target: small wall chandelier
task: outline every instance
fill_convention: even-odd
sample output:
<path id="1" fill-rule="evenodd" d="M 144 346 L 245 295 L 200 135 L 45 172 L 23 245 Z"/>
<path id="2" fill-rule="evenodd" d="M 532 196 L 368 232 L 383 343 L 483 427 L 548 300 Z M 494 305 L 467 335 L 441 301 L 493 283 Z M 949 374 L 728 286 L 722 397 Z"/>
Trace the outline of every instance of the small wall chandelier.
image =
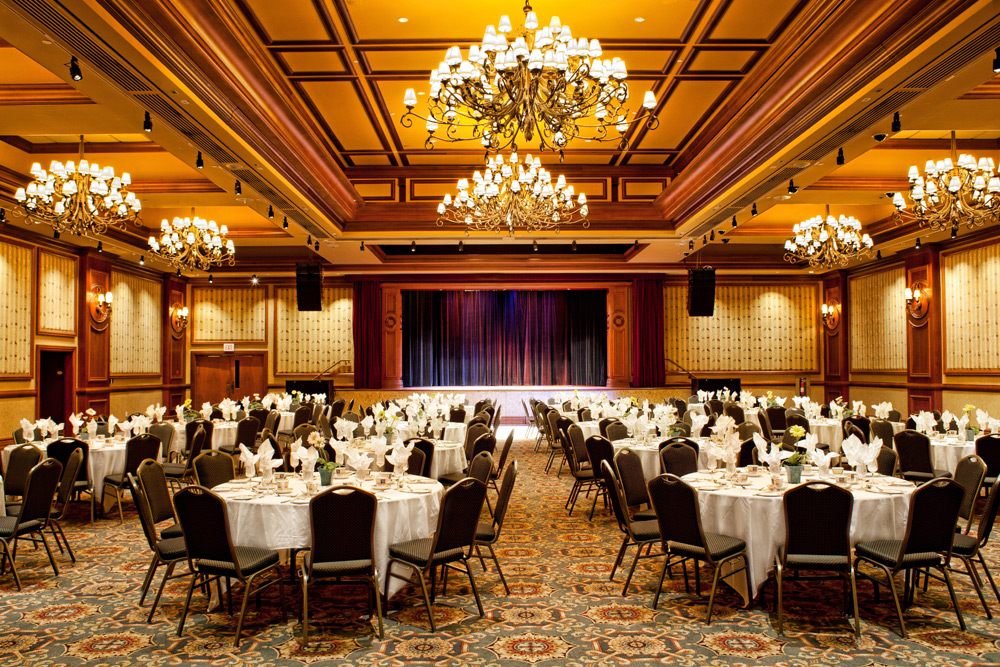
<path id="1" fill-rule="evenodd" d="M 524 3 L 525 25 L 513 32 L 509 17 L 504 15 L 497 26 L 487 26 L 481 45 L 472 45 L 465 58 L 458 46 L 450 47 L 438 68 L 430 73 L 429 112 L 426 117 L 413 112 L 418 100 L 413 89 L 407 89 L 403 98 L 407 111 L 399 120 L 404 127 L 412 127 L 414 119 L 425 121 L 428 134 L 424 147 L 431 149 L 438 140 L 449 142 L 478 140 L 488 151 L 510 147 L 516 152 L 518 133 L 527 141 L 537 141 L 540 150 L 561 151 L 571 141 L 579 137 L 599 141 L 617 141 L 621 150 L 627 148 L 626 132 L 642 120 L 650 130 L 657 127 L 655 94 L 648 90 L 641 107 L 630 120 L 625 104 L 628 100 L 627 67 L 621 59 L 601 59 L 602 51 L 598 40 L 574 39 L 569 26 L 563 26 L 558 17 L 553 17 L 549 26 L 541 28 L 529 2 Z"/>
<path id="2" fill-rule="evenodd" d="M 837 218 L 831 216 L 827 205 L 826 216 L 817 216 L 797 224 L 793 228 L 794 238 L 785 241 L 785 260 L 794 263 L 805 261 L 812 267 L 831 268 L 836 265 L 845 266 L 849 261 L 872 256 L 873 241 L 868 234 L 861 234 L 861 223 L 853 217 L 841 216 Z"/>
<path id="3" fill-rule="evenodd" d="M 566 183 L 565 176 L 559 175 L 554 183 L 551 174 L 540 165 L 540 159 L 527 155 L 522 163 L 515 152 L 505 162 L 502 155 L 488 158 L 485 173 L 475 172 L 471 186 L 467 178 L 457 182 L 458 192 L 454 198 L 448 193 L 438 207 L 438 226 L 447 222 L 466 226 L 467 235 L 470 231 L 488 231 L 513 236 L 518 229 L 529 232 L 559 230 L 562 225 L 581 223 L 583 227 L 589 227 L 588 210 L 585 193 L 576 194 L 573 186 Z"/>
<path id="4" fill-rule="evenodd" d="M 951 228 L 955 233 L 963 222 L 970 230 L 1000 220 L 1000 178 L 995 171 L 992 158 L 982 158 L 978 161 L 971 155 L 957 155 L 956 133 L 951 131 L 951 157 L 937 162 L 928 160 L 922 177 L 916 165 L 910 167 L 908 175 L 910 208 L 901 193 L 894 193 L 892 202 L 896 209 L 893 214 L 897 224 L 915 220 L 921 226 L 936 232 Z"/>
<path id="5" fill-rule="evenodd" d="M 25 187 L 17 189 L 14 198 L 20 205 L 19 213 L 25 216 L 25 222 L 47 223 L 58 233 L 68 232 L 90 237 L 101 235 L 110 227 L 124 228 L 130 221 L 138 224 L 137 218 L 142 207 L 139 199 L 129 189 L 132 180 L 127 172 L 118 177 L 111 166 L 101 167 L 84 159 L 84 137 L 80 135 L 79 163 L 52 161 L 48 172 L 38 163 L 33 163 L 30 173 L 35 179 Z"/>
<path id="6" fill-rule="evenodd" d="M 226 225 L 218 226 L 215 221 L 208 221 L 200 217 L 184 218 L 175 217 L 171 223 L 166 220 L 161 221 L 160 237 L 150 236 L 148 243 L 152 254 L 180 269 L 208 271 L 213 265 L 227 264 L 231 266 L 235 263 L 235 248 L 232 240 L 227 238 L 228 230 Z"/>

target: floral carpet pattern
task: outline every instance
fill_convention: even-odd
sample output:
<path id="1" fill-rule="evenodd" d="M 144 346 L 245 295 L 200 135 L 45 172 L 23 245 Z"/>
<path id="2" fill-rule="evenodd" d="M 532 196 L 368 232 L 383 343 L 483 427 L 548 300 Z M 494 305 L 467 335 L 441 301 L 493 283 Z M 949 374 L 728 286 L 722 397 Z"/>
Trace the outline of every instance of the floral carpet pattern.
<path id="1" fill-rule="evenodd" d="M 18 593 L 9 572 L 0 577 L 0 666 L 209 665 L 358 665 L 384 667 L 407 665 L 565 665 L 569 666 L 659 664 L 714 667 L 720 665 L 924 665 L 1000 665 L 1000 629 L 996 620 L 988 620 L 966 576 L 954 577 L 969 631 L 960 631 L 944 585 L 933 581 L 906 614 L 909 639 L 900 638 L 890 595 L 885 590 L 876 604 L 870 582 L 859 583 L 862 637 L 855 641 L 850 620 L 842 615 L 842 589 L 838 582 L 806 584 L 791 582 L 786 589 L 785 636 L 777 635 L 773 582 L 767 584 L 763 601 L 745 610 L 733 590 L 721 586 L 711 626 L 703 624 L 708 598 L 686 593 L 680 572 L 665 582 L 658 609 L 650 608 L 660 557 L 641 560 L 626 597 L 621 595 L 624 572 L 607 581 L 621 538 L 610 513 L 599 505 L 593 523 L 587 519 L 590 502 L 582 500 L 571 518 L 563 507 L 572 482 L 568 474 L 543 474 L 545 454 L 532 452 L 533 441 L 519 440 L 510 454 L 519 459 L 520 474 L 497 552 L 511 588 L 508 596 L 493 569 L 474 566 L 486 613 L 480 618 L 465 578 L 452 573 L 447 594 L 439 594 L 433 608 L 438 631 L 431 633 L 419 589 L 411 585 L 389 600 L 385 639 L 379 640 L 367 610 L 367 593 L 363 587 L 321 585 L 310 590 L 310 644 L 303 648 L 298 617 L 301 597 L 294 585 L 285 588 L 290 623 L 282 624 L 275 588 L 266 592 L 259 611 L 251 603 L 240 648 L 232 647 L 236 621 L 222 609 L 206 614 L 205 597 L 196 594 L 182 637 L 176 631 L 187 580 L 170 582 L 152 624 L 144 623 L 149 607 L 138 607 L 138 591 L 150 558 L 132 503 L 126 502 L 126 525 L 107 519 L 88 524 L 82 504 L 64 525 L 77 556 L 76 564 L 59 555 L 60 576 L 54 577 L 43 551 L 22 543 L 17 559 L 25 589 Z M 1000 549 L 992 547 L 986 556 L 1000 575 Z M 1000 613 L 1000 603 L 987 591 L 993 613 Z"/>

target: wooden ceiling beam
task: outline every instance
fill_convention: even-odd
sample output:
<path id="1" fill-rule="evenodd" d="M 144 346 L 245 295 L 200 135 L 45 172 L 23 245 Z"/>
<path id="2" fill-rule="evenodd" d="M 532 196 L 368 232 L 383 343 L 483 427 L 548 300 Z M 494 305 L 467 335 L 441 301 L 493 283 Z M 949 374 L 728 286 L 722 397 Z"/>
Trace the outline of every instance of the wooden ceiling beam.
<path id="1" fill-rule="evenodd" d="M 32 83 L 28 84 L 6 83 L 0 85 L 0 106 L 33 106 L 44 105 L 48 106 L 63 105 L 93 105 L 94 101 L 68 84 L 60 83 Z"/>
<path id="2" fill-rule="evenodd" d="M 888 139 L 874 146 L 871 150 L 895 150 L 950 151 L 951 145 L 951 139 L 915 139 Z M 956 139 L 956 150 L 980 151 L 989 150 L 1000 150 L 1000 139 Z"/>
<path id="3" fill-rule="evenodd" d="M 364 166 L 348 167 L 344 170 L 349 179 L 396 179 L 401 178 L 424 179 L 451 178 L 470 178 L 475 169 L 482 170 L 485 165 L 420 165 L 404 167 L 382 166 Z M 574 163 L 562 164 L 555 161 L 543 165 L 552 173 L 565 175 L 569 180 L 575 177 L 603 178 L 616 177 L 641 178 L 673 178 L 677 172 L 671 167 L 660 165 L 627 165 L 611 168 L 605 164 L 582 164 Z"/>
<path id="4" fill-rule="evenodd" d="M 63 154 L 76 154 L 79 149 L 79 142 L 55 142 L 35 143 L 18 136 L 5 135 L 0 137 L 0 141 L 12 146 L 25 153 L 46 155 Z M 142 153 L 163 153 L 167 150 L 152 142 L 86 142 L 85 149 L 87 154 L 119 154 Z"/>
<path id="5" fill-rule="evenodd" d="M 814 182 L 805 188 L 805 190 L 830 191 L 876 191 L 881 193 L 892 192 L 906 192 L 910 186 L 907 177 L 858 177 L 826 176 Z"/>

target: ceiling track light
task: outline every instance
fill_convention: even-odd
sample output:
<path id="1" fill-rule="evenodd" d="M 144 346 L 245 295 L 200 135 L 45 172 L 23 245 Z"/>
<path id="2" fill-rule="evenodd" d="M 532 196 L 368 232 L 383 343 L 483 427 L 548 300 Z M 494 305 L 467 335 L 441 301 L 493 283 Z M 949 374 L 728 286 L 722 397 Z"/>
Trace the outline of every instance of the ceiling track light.
<path id="1" fill-rule="evenodd" d="M 708 240 L 707 235 L 703 235 L 703 245 L 707 245 L 708 244 Z"/>
<path id="2" fill-rule="evenodd" d="M 144 114 L 143 129 L 144 132 L 149 133 L 153 130 L 153 125 L 150 113 L 147 110 Z"/>
<path id="3" fill-rule="evenodd" d="M 891 126 L 891 130 L 893 133 L 897 133 L 901 131 L 902 127 L 901 126 L 900 112 L 896 111 L 894 114 L 893 120 Z"/>
<path id="4" fill-rule="evenodd" d="M 634 242 L 634 249 L 637 250 L 639 249 L 639 242 L 640 241 L 636 240 Z"/>
<path id="5" fill-rule="evenodd" d="M 920 237 L 917 237 L 915 243 L 915 248 L 919 250 L 922 246 L 922 245 Z"/>
<path id="6" fill-rule="evenodd" d="M 202 153 L 201 151 L 198 151 L 195 163 L 196 169 L 204 169 L 204 163 Z"/>
<path id="7" fill-rule="evenodd" d="M 68 66 L 71 79 L 75 81 L 79 81 L 83 78 L 81 69 L 77 57 L 73 56 Z"/>
<path id="8" fill-rule="evenodd" d="M 787 191 L 789 195 L 793 195 L 797 193 L 799 189 L 794 183 L 794 179 L 790 179 Z"/>
<path id="9" fill-rule="evenodd" d="M 836 164 L 839 166 L 843 166 L 846 162 L 843 148 L 839 148 L 836 159 Z"/>
<path id="10" fill-rule="evenodd" d="M 183 276 L 182 275 L 181 270 L 180 268 L 177 268 L 176 272 L 176 276 L 179 277 Z"/>
<path id="11" fill-rule="evenodd" d="M 139 264 L 140 266 L 144 266 L 145 264 L 145 262 L 144 255 L 140 255 Z"/>
<path id="12" fill-rule="evenodd" d="M 58 230 L 54 230 L 53 233 L 53 239 L 58 240 L 60 237 L 60 233 Z"/>
<path id="13" fill-rule="evenodd" d="M 289 227 L 287 216 L 283 216 L 283 220 L 282 227 L 287 230 Z"/>
<path id="14" fill-rule="evenodd" d="M 538 252 L 539 247 L 538 244 L 537 240 L 534 240 L 532 246 L 534 252 Z"/>
<path id="15" fill-rule="evenodd" d="M 710 241 L 715 241 L 715 232 L 714 228 L 711 232 L 709 237 Z"/>
<path id="16" fill-rule="evenodd" d="M 415 241 L 411 241 L 410 249 L 411 253 L 415 253 L 416 251 L 416 245 Z"/>
<path id="17" fill-rule="evenodd" d="M 309 235 L 307 235 L 307 240 L 306 244 L 307 246 L 311 246 L 312 244 L 312 239 L 311 234 Z"/>
<path id="18" fill-rule="evenodd" d="M 752 206 L 751 212 L 751 216 L 755 217 L 756 215 L 757 217 L 758 213 L 756 202 Z"/>
<path id="19" fill-rule="evenodd" d="M 362 240 L 360 244 L 360 251 L 363 252 L 365 251 L 365 242 Z"/>
<path id="20" fill-rule="evenodd" d="M 578 241 L 574 240 L 571 245 L 571 248 L 573 252 L 577 252 L 578 251 L 578 247 L 577 242 Z"/>
<path id="21" fill-rule="evenodd" d="M 993 61 L 993 73 L 1000 73 L 1000 46 L 995 51 L 995 57 Z"/>
<path id="22" fill-rule="evenodd" d="M 259 280 L 256 274 L 251 275 L 251 284 L 255 286 L 259 284 Z"/>
<path id="23" fill-rule="evenodd" d="M 694 240 L 689 240 L 688 246 L 688 250 L 694 250 Z"/>
<path id="24" fill-rule="evenodd" d="M 731 225 L 733 229 L 736 229 L 738 225 L 737 219 L 738 218 L 734 215 L 732 219 Z"/>
<path id="25" fill-rule="evenodd" d="M 97 247 L 97 252 L 102 253 L 103 253 L 103 242 L 99 240 Z M 919 246 L 919 238 L 918 240 L 918 248 Z"/>
<path id="26" fill-rule="evenodd" d="M 877 250 L 876 253 L 876 258 L 877 260 L 881 260 L 882 259 L 882 255 L 881 250 Z"/>
<path id="27" fill-rule="evenodd" d="M 213 284 L 214 283 L 214 279 L 212 274 L 210 273 L 208 276 L 208 280 L 209 284 Z"/>
<path id="28" fill-rule="evenodd" d="M 464 242 L 460 240 L 457 248 L 459 253 L 464 251 Z"/>
<path id="29" fill-rule="evenodd" d="M 320 246 L 320 244 L 318 240 L 314 242 L 314 250 L 315 252 L 319 252 Z"/>
<path id="30" fill-rule="evenodd" d="M 235 195 L 240 196 L 238 195 L 242 195 L 242 185 L 240 180 L 236 180 L 234 188 Z"/>
<path id="31" fill-rule="evenodd" d="M 6 210 L 2 208 L 0 208 L 0 223 L 2 223 L 6 222 Z"/>
<path id="32" fill-rule="evenodd" d="M 951 232 L 951 238 L 953 239 L 957 238 L 958 234 L 958 228 L 957 226 L 953 226 Z"/>
<path id="33" fill-rule="evenodd" d="M 274 217 L 274 213 L 273 206 L 269 204 L 268 212 L 267 214 L 269 219 L 273 219 Z"/>

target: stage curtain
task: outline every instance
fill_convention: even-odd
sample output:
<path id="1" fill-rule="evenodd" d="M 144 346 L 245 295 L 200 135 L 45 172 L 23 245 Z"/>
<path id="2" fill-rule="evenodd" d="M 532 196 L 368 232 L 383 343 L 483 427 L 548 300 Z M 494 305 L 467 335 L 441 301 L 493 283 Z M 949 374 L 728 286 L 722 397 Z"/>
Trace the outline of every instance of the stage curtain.
<path id="1" fill-rule="evenodd" d="M 414 291 L 403 291 L 403 381 L 405 386 L 450 386 L 559 385 L 604 386 L 607 375 L 606 291 L 601 290 L 551 291 Z"/>
<path id="2" fill-rule="evenodd" d="M 636 279 L 632 286 L 632 353 L 631 357 L 632 387 L 662 387 L 665 382 L 664 340 L 664 304 L 663 297 L 664 283 L 662 279 Z"/>
<path id="3" fill-rule="evenodd" d="M 380 389 L 382 380 L 382 356 L 381 291 L 379 282 L 370 280 L 360 280 L 355 283 L 353 293 L 354 374 L 354 384 L 355 388 Z"/>

